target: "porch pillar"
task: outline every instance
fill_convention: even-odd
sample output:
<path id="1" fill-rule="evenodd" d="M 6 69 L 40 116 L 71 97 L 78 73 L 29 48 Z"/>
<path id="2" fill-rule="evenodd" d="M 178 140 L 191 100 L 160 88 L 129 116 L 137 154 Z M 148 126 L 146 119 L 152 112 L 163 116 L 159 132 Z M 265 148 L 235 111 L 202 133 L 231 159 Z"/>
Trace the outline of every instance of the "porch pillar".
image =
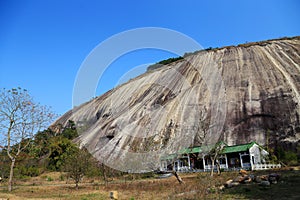
<path id="1" fill-rule="evenodd" d="M 166 170 L 165 169 L 164 161 L 161 161 L 160 166 L 160 170 L 162 171 Z"/>
<path id="2" fill-rule="evenodd" d="M 205 172 L 205 160 L 204 156 L 202 157 L 203 161 L 203 168 Z"/>
<path id="3" fill-rule="evenodd" d="M 250 154 L 249 153 L 250 160 L 251 170 L 255 170 L 254 169 L 253 156 Z"/>
<path id="4" fill-rule="evenodd" d="M 227 155 L 225 153 L 225 164 L 227 170 L 228 168 L 228 164 Z"/>
<path id="5" fill-rule="evenodd" d="M 241 168 L 243 168 L 243 162 L 241 153 L 239 153 L 240 157 L 240 160 Z"/>
<path id="6" fill-rule="evenodd" d="M 187 154 L 188 158 L 188 168 L 191 169 L 191 165 L 190 158 L 189 154 Z"/>
<path id="7" fill-rule="evenodd" d="M 173 164 L 173 171 L 177 171 L 176 168 L 176 162 L 178 161 L 174 161 Z"/>

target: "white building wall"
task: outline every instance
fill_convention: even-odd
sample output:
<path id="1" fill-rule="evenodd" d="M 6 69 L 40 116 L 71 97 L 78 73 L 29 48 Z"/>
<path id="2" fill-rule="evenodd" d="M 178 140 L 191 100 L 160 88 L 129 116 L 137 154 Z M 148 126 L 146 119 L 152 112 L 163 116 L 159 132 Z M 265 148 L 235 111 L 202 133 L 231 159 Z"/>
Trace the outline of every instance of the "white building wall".
<path id="1" fill-rule="evenodd" d="M 249 150 L 251 162 L 253 164 L 260 164 L 265 162 L 265 159 L 264 158 L 269 154 L 266 150 L 262 149 L 256 144 L 254 144 Z"/>

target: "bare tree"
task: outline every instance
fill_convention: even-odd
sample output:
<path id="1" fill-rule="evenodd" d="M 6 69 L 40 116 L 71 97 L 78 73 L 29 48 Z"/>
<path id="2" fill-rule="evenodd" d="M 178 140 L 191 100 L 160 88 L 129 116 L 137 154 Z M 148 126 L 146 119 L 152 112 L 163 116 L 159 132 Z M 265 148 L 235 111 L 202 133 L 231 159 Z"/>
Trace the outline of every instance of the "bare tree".
<path id="1" fill-rule="evenodd" d="M 177 180 L 180 184 L 184 184 L 184 181 L 182 179 L 174 169 L 172 172 L 172 173 L 176 178 Z"/>
<path id="2" fill-rule="evenodd" d="M 0 135 L 1 143 L 9 158 L 11 162 L 10 167 L 10 173 L 8 183 L 8 190 L 12 191 L 13 173 L 16 160 L 22 151 L 26 149 L 30 143 L 33 135 L 42 129 L 47 127 L 49 122 L 54 119 L 54 115 L 47 106 L 43 106 L 34 102 L 32 98 L 27 91 L 20 88 L 8 90 L 4 89 L 0 90 Z"/>
<path id="3" fill-rule="evenodd" d="M 217 173 L 219 174 L 221 173 L 219 159 L 221 154 L 222 154 L 224 147 L 224 143 L 222 142 L 218 142 L 218 143 L 214 145 L 211 149 L 208 154 L 211 160 L 212 165 L 211 166 L 211 176 L 213 176 L 214 168 L 216 162 L 217 169 Z"/>

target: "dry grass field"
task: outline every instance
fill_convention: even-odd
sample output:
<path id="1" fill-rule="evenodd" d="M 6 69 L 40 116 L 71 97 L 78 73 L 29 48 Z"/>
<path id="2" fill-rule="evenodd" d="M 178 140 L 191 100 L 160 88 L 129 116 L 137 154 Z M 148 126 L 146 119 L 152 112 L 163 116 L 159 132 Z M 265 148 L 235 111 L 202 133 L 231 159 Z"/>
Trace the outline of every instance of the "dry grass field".
<path id="1" fill-rule="evenodd" d="M 0 194 L 0 200 L 4 199 L 15 200 L 33 199 L 54 200 L 62 199 L 79 200 L 105 200 L 110 199 L 109 196 L 110 191 L 117 191 L 119 199 L 135 200 L 140 199 L 142 200 L 153 199 L 233 199 L 300 199 L 300 171 L 281 170 L 274 172 L 280 174 L 280 179 L 278 184 L 264 187 L 253 183 L 245 184 L 235 187 L 226 189 L 222 191 L 218 188 L 229 179 L 236 177 L 239 172 L 225 172 L 218 176 L 210 177 L 208 173 L 199 173 L 181 174 L 185 184 L 179 184 L 174 176 L 163 179 L 150 178 L 144 179 L 133 179 L 129 176 L 114 180 L 105 185 L 102 180 L 92 179 L 85 179 L 78 190 L 75 189 L 75 185 L 70 181 L 62 180 L 60 173 L 50 173 L 44 174 L 38 177 L 16 182 L 14 190 L 10 193 L 6 190 L 5 183 L 1 183 Z M 272 172 L 261 171 L 253 173 L 257 175 L 270 173 Z"/>

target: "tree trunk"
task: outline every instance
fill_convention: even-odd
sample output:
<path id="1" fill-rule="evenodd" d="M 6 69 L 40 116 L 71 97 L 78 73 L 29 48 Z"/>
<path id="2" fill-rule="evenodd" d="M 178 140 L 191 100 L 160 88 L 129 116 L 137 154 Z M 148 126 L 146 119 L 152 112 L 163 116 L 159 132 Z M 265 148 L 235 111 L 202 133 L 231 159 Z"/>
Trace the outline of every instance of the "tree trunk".
<path id="1" fill-rule="evenodd" d="M 182 179 L 177 173 L 176 171 L 171 172 L 173 173 L 173 174 L 181 185 L 182 184 L 184 183 Z"/>
<path id="2" fill-rule="evenodd" d="M 213 176 L 214 168 L 214 161 L 215 161 L 213 157 L 211 157 L 211 164 L 212 162 L 211 167 L 211 174 L 209 175 Z"/>
<path id="3" fill-rule="evenodd" d="M 76 180 L 76 189 L 77 191 L 79 187 L 78 186 L 78 182 Z"/>
<path id="4" fill-rule="evenodd" d="M 216 160 L 217 174 L 220 175 L 221 174 L 221 170 L 219 161 L 217 160 Z"/>
<path id="5" fill-rule="evenodd" d="M 12 191 L 13 177 L 14 167 L 15 163 L 15 159 L 14 158 L 11 160 L 10 173 L 8 183 L 8 191 Z"/>
<path id="6" fill-rule="evenodd" d="M 103 174 L 103 177 L 105 184 L 106 187 L 108 184 L 107 176 L 106 175 L 106 171 L 105 166 L 102 162 L 102 166 L 103 172 L 102 170 Z"/>

